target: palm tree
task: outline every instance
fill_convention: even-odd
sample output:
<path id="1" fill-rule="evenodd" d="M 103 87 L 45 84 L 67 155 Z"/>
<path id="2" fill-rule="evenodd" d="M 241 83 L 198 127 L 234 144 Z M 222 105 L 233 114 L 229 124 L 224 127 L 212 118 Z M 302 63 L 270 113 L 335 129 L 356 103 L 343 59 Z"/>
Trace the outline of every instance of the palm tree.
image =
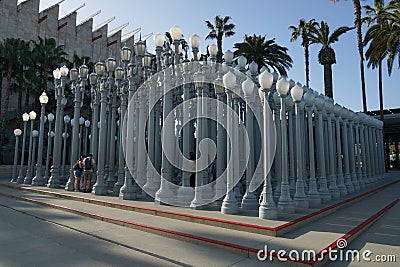
<path id="1" fill-rule="evenodd" d="M 317 43 L 322 45 L 322 47 L 318 54 L 318 58 L 319 64 L 324 65 L 324 76 L 325 94 L 329 97 L 333 98 L 332 73 L 332 64 L 336 64 L 335 52 L 331 45 L 338 41 L 339 36 L 355 28 L 351 27 L 343 26 L 338 28 L 334 30 L 332 34 L 330 34 L 330 30 L 328 24 L 322 20 L 311 32 L 310 37 L 310 44 Z"/>
<path id="2" fill-rule="evenodd" d="M 310 43 L 309 41 L 309 37 L 311 30 L 315 28 L 317 25 L 317 21 L 316 23 L 314 19 L 312 19 L 307 22 L 306 23 L 305 19 L 300 19 L 299 25 L 297 27 L 295 26 L 290 26 L 289 28 L 292 32 L 291 36 L 290 41 L 293 42 L 299 38 L 301 35 L 302 41 L 301 45 L 304 47 L 305 63 L 306 85 L 308 88 L 309 86 L 309 47 Z"/>
<path id="3" fill-rule="evenodd" d="M 354 23 L 357 33 L 357 45 L 359 53 L 360 61 L 360 68 L 361 86 L 362 94 L 363 108 L 363 112 L 366 113 L 367 112 L 366 91 L 365 84 L 364 63 L 363 41 L 362 32 L 362 18 L 361 5 L 360 0 L 352 0 L 354 9 L 355 18 Z M 340 0 L 330 0 L 335 3 L 339 1 Z"/>
<path id="4" fill-rule="evenodd" d="M 380 18 L 386 10 L 383 0 L 374 0 L 374 6 L 372 7 L 368 5 L 364 6 L 364 9 L 366 13 L 366 17 L 363 18 L 363 22 L 368 24 L 369 28 L 366 34 L 364 41 L 365 46 L 370 43 L 369 47 L 366 52 L 367 63 L 367 67 L 372 67 L 372 69 L 378 68 L 378 88 L 379 92 L 380 114 L 380 118 L 382 122 L 384 120 L 383 111 L 383 96 L 382 73 L 382 61 L 388 54 L 386 45 L 388 40 L 389 35 L 387 35 L 389 24 Z M 374 22 L 375 24 L 371 26 Z"/>
<path id="5" fill-rule="evenodd" d="M 226 16 L 223 18 L 217 15 L 214 20 L 214 24 L 207 20 L 205 22 L 210 31 L 206 37 L 206 41 L 208 39 L 216 39 L 217 41 L 218 52 L 217 53 L 217 62 L 222 63 L 222 40 L 224 36 L 227 37 L 233 36 L 235 34 L 234 30 L 235 26 L 233 23 L 229 23 L 229 22 L 231 18 L 230 16 Z"/>
<path id="6" fill-rule="evenodd" d="M 245 35 L 244 42 L 234 44 L 234 48 L 236 48 L 233 55 L 237 56 L 244 55 L 249 61 L 253 61 L 257 63 L 260 70 L 264 66 L 269 69 L 273 69 L 279 72 L 280 75 L 287 76 L 287 70 L 292 67 L 292 61 L 291 57 L 287 53 L 288 48 L 277 45 L 275 42 L 275 39 L 270 39 L 266 40 L 266 36 L 256 35 L 251 36 Z"/>
<path id="7" fill-rule="evenodd" d="M 39 38 L 39 42 L 33 42 L 32 56 L 33 66 L 35 73 L 34 75 L 30 75 L 31 80 L 30 82 L 35 85 L 27 94 L 35 97 L 35 100 L 37 100 L 37 96 L 44 90 L 46 91 L 51 99 L 54 90 L 48 90 L 48 85 L 53 83 L 53 77 L 52 72 L 54 69 L 67 62 L 65 58 L 67 54 L 64 50 L 63 45 L 57 46 L 56 42 L 54 38 L 45 39 Z"/>
<path id="8" fill-rule="evenodd" d="M 0 83 L 4 82 L 3 81 L 3 75 L 5 74 L 6 79 L 5 86 L 2 86 L 1 90 L 1 94 L 0 123 L 0 146 L 2 146 L 4 138 L 5 130 L 6 118 L 5 114 L 8 109 L 11 91 L 15 90 L 15 83 L 23 78 L 20 76 L 24 74 L 19 70 L 22 70 L 26 61 L 26 58 L 28 54 L 29 46 L 29 42 L 24 41 L 20 39 L 12 38 L 6 38 L 3 43 L 0 51 L 0 55 L 2 68 L 2 73 Z M 2 160 L 0 157 L 0 163 Z"/>

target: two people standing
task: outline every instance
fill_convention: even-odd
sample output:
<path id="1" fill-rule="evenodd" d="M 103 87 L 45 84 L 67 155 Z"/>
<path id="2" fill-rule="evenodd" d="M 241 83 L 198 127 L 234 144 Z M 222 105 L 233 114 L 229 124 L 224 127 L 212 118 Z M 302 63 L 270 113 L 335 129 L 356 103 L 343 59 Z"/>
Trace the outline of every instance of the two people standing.
<path id="1" fill-rule="evenodd" d="M 91 192 L 91 182 L 96 163 L 94 159 L 92 154 L 88 154 L 86 157 L 82 156 L 78 159 L 78 161 L 74 164 L 73 168 L 75 179 L 74 188 L 75 192 L 79 192 L 80 190 L 80 184 L 82 176 L 83 176 L 83 192 Z"/>

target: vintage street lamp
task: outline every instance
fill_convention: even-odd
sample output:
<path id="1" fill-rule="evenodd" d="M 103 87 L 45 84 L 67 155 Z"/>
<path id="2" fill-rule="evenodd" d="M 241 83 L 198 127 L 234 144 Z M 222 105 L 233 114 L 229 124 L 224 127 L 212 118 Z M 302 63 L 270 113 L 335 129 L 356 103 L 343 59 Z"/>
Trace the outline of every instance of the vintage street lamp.
<path id="1" fill-rule="evenodd" d="M 18 153 L 18 149 L 19 137 L 22 133 L 23 132 L 19 129 L 15 129 L 14 132 L 15 138 L 16 138 L 14 154 L 14 159 L 12 173 L 11 182 L 17 182 L 17 169 Z"/>

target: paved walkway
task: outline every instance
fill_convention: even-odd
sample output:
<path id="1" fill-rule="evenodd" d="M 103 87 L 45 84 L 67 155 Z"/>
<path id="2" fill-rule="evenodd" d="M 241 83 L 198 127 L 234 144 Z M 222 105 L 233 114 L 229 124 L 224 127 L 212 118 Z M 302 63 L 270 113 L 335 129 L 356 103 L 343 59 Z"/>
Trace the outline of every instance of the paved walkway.
<path id="1" fill-rule="evenodd" d="M 286 234 L 281 237 L 274 237 L 228 229 L 124 210 L 50 196 L 32 192 L 0 187 L 0 229 L 0 266 L 22 266 L 27 265 L 42 266 L 46 265 L 59 266 L 133 266 L 169 266 L 173 265 L 184 266 L 265 266 L 266 262 L 258 261 L 254 255 L 250 258 L 233 248 L 217 246 L 194 239 L 184 238 L 166 234 L 163 236 L 85 217 L 62 210 L 5 197 L 4 193 L 98 215 L 181 233 L 206 239 L 257 249 L 277 250 L 282 249 L 288 252 L 292 249 L 299 251 L 306 249 L 312 249 L 318 252 L 327 247 L 399 197 L 400 183 L 396 183 L 360 201 L 343 208 L 317 221 L 308 224 L 299 229 Z M 400 235 L 399 218 L 400 204 L 397 204 L 386 213 L 371 227 L 349 244 L 348 248 L 364 251 L 370 249 L 375 254 L 395 255 L 400 262 Z M 366 262 L 341 262 L 337 261 L 327 264 L 332 266 L 355 265 L 364 266 Z M 95 196 L 90 194 L 69 193 L 97 199 L 109 199 L 114 202 L 122 201 L 116 198 Z M 204 216 L 205 211 L 182 210 Z M 176 211 L 174 207 L 161 206 L 163 208 Z M 399 266 L 394 263 L 387 263 L 383 266 Z M 246 216 L 250 218 L 266 223 L 265 221 Z M 377 266 L 375 261 L 367 263 Z M 65 193 L 65 190 L 52 190 Z M 274 223 L 282 224 L 282 220 Z"/>

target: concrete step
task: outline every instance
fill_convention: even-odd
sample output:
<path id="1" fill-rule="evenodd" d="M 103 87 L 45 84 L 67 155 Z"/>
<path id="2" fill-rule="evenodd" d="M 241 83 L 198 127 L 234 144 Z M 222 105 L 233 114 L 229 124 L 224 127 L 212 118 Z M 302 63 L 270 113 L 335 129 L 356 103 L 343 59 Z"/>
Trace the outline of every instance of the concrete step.
<path id="1" fill-rule="evenodd" d="M 41 194 L 25 190 L 17 190 L 5 187 L 0 188 L 1 195 L 48 206 L 119 225 L 144 231 L 180 240 L 226 249 L 242 255 L 242 256 L 256 258 L 259 251 L 267 247 L 269 252 L 281 250 L 288 252 L 294 249 L 301 251 L 305 249 L 312 250 L 319 256 L 322 250 L 338 247 L 339 241 L 351 242 L 359 233 L 376 220 L 383 214 L 397 203 L 400 184 L 396 183 L 379 191 L 363 200 L 341 209 L 317 221 L 305 225 L 301 228 L 280 237 L 272 237 L 261 234 L 251 233 L 207 225 L 182 221 L 177 224 L 177 220 L 138 212 L 133 212 L 85 202 L 71 201 L 54 196 Z M 293 259 L 286 257 L 286 260 L 304 265 L 313 265 L 322 263 L 303 259 Z M 278 255 L 271 253 L 271 259 Z"/>
<path id="2" fill-rule="evenodd" d="M 162 205 L 157 205 L 152 202 L 146 201 L 126 201 L 110 196 L 96 196 L 92 194 L 86 194 L 78 192 L 68 192 L 63 190 L 12 184 L 7 183 L 2 185 L 12 187 L 16 186 L 21 190 L 54 196 L 54 197 L 89 203 L 119 209 L 126 210 L 184 221 L 191 222 L 230 229 L 272 236 L 281 236 L 291 231 L 298 229 L 307 224 L 320 219 L 338 210 L 355 203 L 380 191 L 389 186 L 400 181 L 390 177 L 382 182 L 382 185 L 374 184 L 368 188 L 355 194 L 346 196 L 340 199 L 333 200 L 320 206 L 318 209 L 310 209 L 292 214 L 281 215 L 278 220 L 263 220 L 258 218 L 257 211 L 251 211 L 243 212 L 238 215 L 232 215 L 220 214 L 218 206 L 211 206 L 206 210 L 194 210 L 186 208 L 174 207 Z"/>

